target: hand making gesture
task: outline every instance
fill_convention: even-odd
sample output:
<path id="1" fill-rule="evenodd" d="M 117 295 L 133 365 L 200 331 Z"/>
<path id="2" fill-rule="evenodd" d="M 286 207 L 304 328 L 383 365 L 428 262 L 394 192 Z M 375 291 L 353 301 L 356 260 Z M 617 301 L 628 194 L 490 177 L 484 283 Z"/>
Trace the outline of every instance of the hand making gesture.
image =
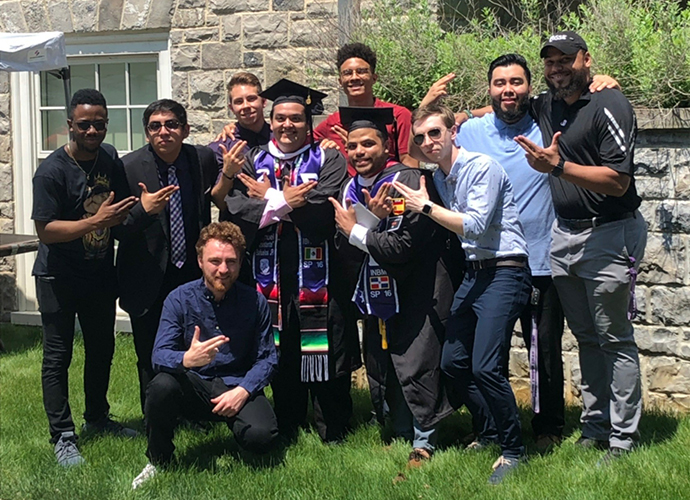
<path id="1" fill-rule="evenodd" d="M 429 200 L 429 196 L 426 187 L 426 181 L 424 176 L 421 176 L 419 181 L 420 185 L 419 189 L 415 190 L 397 181 L 393 182 L 393 187 L 405 197 L 405 208 L 409 209 L 413 212 L 418 213 L 422 212 L 423 207 Z"/>
<path id="2" fill-rule="evenodd" d="M 346 201 L 347 209 L 345 209 L 334 197 L 328 197 L 329 201 L 333 204 L 335 211 L 335 221 L 339 230 L 349 238 L 352 229 L 357 222 L 357 220 L 354 208 L 349 200 Z"/>
<path id="3" fill-rule="evenodd" d="M 268 176 L 264 173 L 261 182 L 244 173 L 240 172 L 237 176 L 240 181 L 247 187 L 247 195 L 251 198 L 263 200 L 268 190 L 271 186 Z"/>
<path id="4" fill-rule="evenodd" d="M 371 196 L 368 190 L 363 188 L 362 192 L 364 195 L 367 208 L 380 219 L 388 218 L 393 209 L 393 204 L 390 195 L 392 188 L 392 184 L 387 182 L 382 184 L 374 197 Z"/>
<path id="5" fill-rule="evenodd" d="M 172 195 L 175 191 L 179 190 L 179 186 L 175 185 L 168 185 L 152 193 L 148 191 L 147 186 L 143 183 L 137 183 L 141 189 L 140 199 L 142 206 L 147 214 L 158 214 L 163 211 L 163 210 L 169 201 Z"/>
<path id="6" fill-rule="evenodd" d="M 200 327 L 196 325 L 190 347 L 185 353 L 183 357 L 183 366 L 186 368 L 202 367 L 207 365 L 214 361 L 215 357 L 218 353 L 221 345 L 229 341 L 229 338 L 224 336 L 215 336 L 205 341 L 200 341 Z"/>
<path id="7" fill-rule="evenodd" d="M 245 161 L 245 156 L 243 152 L 247 145 L 247 141 L 238 141 L 231 147 L 229 152 L 223 144 L 219 144 L 219 148 L 221 149 L 223 156 L 223 175 L 229 179 L 232 179 L 237 173 L 241 171 Z"/>
<path id="8" fill-rule="evenodd" d="M 286 202 L 292 209 L 299 208 L 306 205 L 306 196 L 317 184 L 317 182 L 312 180 L 296 186 L 291 186 L 290 183 L 289 177 L 283 177 L 283 194 Z"/>
<path id="9" fill-rule="evenodd" d="M 556 132 L 553 137 L 551 145 L 545 148 L 539 146 L 524 136 L 520 135 L 515 137 L 515 141 L 526 151 L 526 158 L 531 167 L 540 172 L 545 173 L 549 173 L 558 165 L 560 158 L 558 147 L 558 142 L 561 132 Z"/>

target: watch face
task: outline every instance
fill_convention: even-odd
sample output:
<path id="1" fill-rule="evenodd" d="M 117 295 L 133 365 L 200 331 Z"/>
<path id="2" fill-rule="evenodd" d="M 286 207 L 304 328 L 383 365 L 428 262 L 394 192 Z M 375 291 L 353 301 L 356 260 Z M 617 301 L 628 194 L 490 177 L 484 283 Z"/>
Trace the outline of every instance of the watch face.
<path id="1" fill-rule="evenodd" d="M 428 202 L 423 206 L 422 211 L 423 213 L 428 215 L 431 211 L 432 207 L 432 203 Z"/>

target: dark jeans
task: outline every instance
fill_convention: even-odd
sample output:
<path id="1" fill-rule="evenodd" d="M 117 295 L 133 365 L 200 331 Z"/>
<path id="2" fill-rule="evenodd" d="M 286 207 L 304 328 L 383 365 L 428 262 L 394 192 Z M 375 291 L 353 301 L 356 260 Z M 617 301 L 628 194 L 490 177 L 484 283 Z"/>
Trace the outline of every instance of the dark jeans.
<path id="1" fill-rule="evenodd" d="M 505 374 L 512 333 L 512 327 L 528 301 L 531 288 L 531 276 L 528 268 L 508 267 L 499 267 L 475 271 L 468 270 L 463 281 L 455 296 L 446 330 L 446 340 L 443 347 L 441 367 L 457 390 L 475 419 L 487 423 L 493 418 L 503 454 L 507 458 L 515 458 L 524 455 L 519 416 L 513 391 Z"/>
<path id="2" fill-rule="evenodd" d="M 534 276 L 531 284 L 540 291 L 540 299 L 536 307 L 537 321 L 539 395 L 540 413 L 535 413 L 531 423 L 535 437 L 540 435 L 547 434 L 561 436 L 565 425 L 564 406 L 564 382 L 562 356 L 562 339 L 564 328 L 564 315 L 557 291 L 550 276 Z M 528 351 L 531 345 L 532 314 L 535 307 L 528 303 L 520 316 L 521 328 Z"/>
<path id="3" fill-rule="evenodd" d="M 173 374 L 162 372 L 156 375 L 147 388 L 145 415 L 148 446 L 146 454 L 152 464 L 160 465 L 168 463 L 172 458 L 175 447 L 173 443 L 174 432 L 180 416 L 192 421 L 224 421 L 232 431 L 235 438 L 241 448 L 256 453 L 265 453 L 272 450 L 277 444 L 278 432 L 275 414 L 263 391 L 251 397 L 234 417 L 229 418 L 220 416 L 211 411 L 215 406 L 210 400 L 229 390 L 220 378 L 209 380 L 203 379 L 191 371 L 179 374 Z"/>
<path id="4" fill-rule="evenodd" d="M 137 355 L 137 365 L 140 387 L 140 398 L 142 414 L 145 408 L 146 388 L 155 375 L 152 365 L 151 358 L 156 335 L 158 329 L 164 301 L 170 292 L 181 285 L 200 277 L 200 271 L 196 261 L 187 261 L 181 269 L 169 264 L 157 298 L 149 308 L 146 313 L 138 317 L 134 317 L 130 315 L 135 351 Z"/>
<path id="5" fill-rule="evenodd" d="M 84 419 L 88 422 L 95 422 L 108 416 L 110 408 L 106 398 L 114 347 L 115 301 L 116 297 L 114 279 L 92 279 L 86 280 L 63 277 L 36 277 L 36 289 L 43 329 L 43 352 L 42 375 L 43 400 L 48 419 L 52 443 L 56 442 L 62 433 L 75 430 L 68 399 L 68 369 L 71 363 L 75 328 L 75 315 L 79 320 L 83 335 L 85 351 L 84 379 L 85 407 Z"/>

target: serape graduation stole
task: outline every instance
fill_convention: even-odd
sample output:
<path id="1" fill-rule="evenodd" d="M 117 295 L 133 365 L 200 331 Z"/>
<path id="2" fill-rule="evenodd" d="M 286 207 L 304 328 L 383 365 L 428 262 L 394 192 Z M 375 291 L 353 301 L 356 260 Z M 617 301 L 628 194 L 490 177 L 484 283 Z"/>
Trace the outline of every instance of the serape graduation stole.
<path id="1" fill-rule="evenodd" d="M 311 241 L 294 226 L 297 233 L 299 262 L 298 268 L 300 340 L 302 357 L 301 362 L 301 382 L 317 382 L 328 381 L 329 373 L 327 316 L 328 292 L 328 242 L 315 243 Z M 290 227 L 279 222 L 268 229 L 253 256 L 253 269 L 258 291 L 266 297 L 271 311 L 275 344 L 280 349 L 280 335 L 283 329 L 281 305 L 278 251 L 278 243 L 281 233 Z M 281 177 L 289 175 L 291 187 L 312 180 L 317 180 L 325 157 L 320 148 L 305 147 L 298 151 L 299 154 L 281 158 L 277 151 L 274 155 L 262 150 L 257 156 L 254 163 L 257 180 L 266 174 L 273 188 L 282 191 Z"/>
<path id="2" fill-rule="evenodd" d="M 388 327 L 386 323 L 390 318 L 399 312 L 399 304 L 396 281 L 388 273 L 384 268 L 379 265 L 371 255 L 367 255 L 360 271 L 356 288 L 352 300 L 363 314 L 372 315 L 379 319 L 379 332 L 381 336 L 381 344 L 383 349 L 387 349 L 388 345 L 387 334 Z M 359 203 L 366 206 L 362 188 L 358 181 L 359 175 L 350 180 L 345 190 L 342 202 L 343 206 L 348 198 L 353 203 Z M 395 230 L 400 224 L 402 211 L 398 212 L 394 207 L 393 217 L 389 217 L 380 221 L 379 228 L 383 230 Z M 384 183 L 391 183 L 397 179 L 398 173 L 393 173 L 384 176 L 373 184 L 369 190 L 370 194 L 373 198 Z"/>

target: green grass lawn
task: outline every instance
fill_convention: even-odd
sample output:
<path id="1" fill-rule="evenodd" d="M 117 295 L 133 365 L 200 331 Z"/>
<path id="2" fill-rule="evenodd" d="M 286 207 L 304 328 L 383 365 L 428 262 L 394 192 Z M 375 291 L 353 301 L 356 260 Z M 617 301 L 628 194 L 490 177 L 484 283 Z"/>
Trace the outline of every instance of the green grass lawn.
<path id="1" fill-rule="evenodd" d="M 690 419 L 656 412 L 644 414 L 641 425 L 642 445 L 634 454 L 601 471 L 593 467 L 602 452 L 576 449 L 578 409 L 568 409 L 567 440 L 551 454 L 543 457 L 534 453 L 530 436 L 525 432 L 531 462 L 497 488 L 486 484 L 497 448 L 476 453 L 462 451 L 457 441 L 471 430 L 470 417 L 461 411 L 445 421 L 440 431 L 440 450 L 429 464 L 412 472 L 404 471 L 409 445 L 397 441 L 388 446 L 376 428 L 364 424 L 369 418 L 370 407 L 366 391 L 354 391 L 356 431 L 343 444 L 332 446 L 322 444 L 315 433 L 303 432 L 296 443 L 266 460 L 246 463 L 226 426 L 216 424 L 207 433 L 181 428 L 176 437 L 178 464 L 135 492 L 130 491 L 130 483 L 146 464 L 144 436 L 129 440 L 107 437 L 79 441 L 87 465 L 66 471 L 56 464 L 42 404 L 40 377 L 41 358 L 40 333 L 35 329 L 0 324 L 0 335 L 8 351 L 0 357 L 0 500 L 29 499 L 118 499 L 122 498 L 163 499 L 433 499 L 477 498 L 516 499 L 667 499 L 690 498 Z M 109 397 L 114 417 L 126 424 L 143 431 L 139 406 L 134 351 L 131 336 L 119 335 L 113 364 Z M 83 391 L 82 386 L 83 344 L 78 340 L 70 375 L 71 406 L 78 428 L 83 422 Z M 523 411 L 523 429 L 529 429 L 529 411 Z M 403 471 L 406 480 L 393 481 Z"/>

